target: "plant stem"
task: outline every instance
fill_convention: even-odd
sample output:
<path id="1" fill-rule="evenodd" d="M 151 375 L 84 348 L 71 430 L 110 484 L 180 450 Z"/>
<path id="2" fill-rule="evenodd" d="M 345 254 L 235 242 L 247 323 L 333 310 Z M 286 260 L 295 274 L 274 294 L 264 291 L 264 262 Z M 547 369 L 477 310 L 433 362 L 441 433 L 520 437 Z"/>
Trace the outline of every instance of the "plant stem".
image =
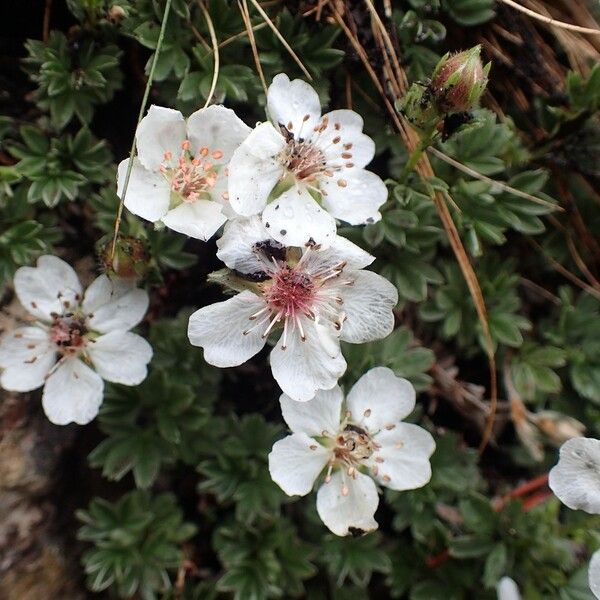
<path id="1" fill-rule="evenodd" d="M 153 80 L 155 68 L 158 60 L 163 41 L 172 0 L 166 0 L 165 8 L 162 21 L 156 48 L 155 50 L 141 104 L 136 125 L 136 131 L 143 117 L 148 99 Z M 116 244 L 122 217 L 124 202 L 132 170 L 134 157 L 136 150 L 136 137 L 134 132 L 123 189 L 118 208 L 117 213 L 110 255 L 110 261 L 113 261 L 116 248 Z"/>
<path id="2" fill-rule="evenodd" d="M 436 128 L 434 127 L 424 133 L 419 144 L 411 154 L 398 179 L 398 183 L 406 183 L 407 179 L 418 163 L 426 149 L 431 145 L 436 135 Z"/>

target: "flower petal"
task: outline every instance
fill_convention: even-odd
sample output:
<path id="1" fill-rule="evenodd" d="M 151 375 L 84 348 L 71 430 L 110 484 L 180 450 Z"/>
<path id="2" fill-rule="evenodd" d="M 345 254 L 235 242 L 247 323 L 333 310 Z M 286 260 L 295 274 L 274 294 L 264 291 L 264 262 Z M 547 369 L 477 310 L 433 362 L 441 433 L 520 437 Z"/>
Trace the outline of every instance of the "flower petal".
<path id="1" fill-rule="evenodd" d="M 264 261 L 255 250 L 256 245 L 265 242 L 275 246 L 280 246 L 279 243 L 273 241 L 259 216 L 255 216 L 248 218 L 242 218 L 230 221 L 226 225 L 222 236 L 217 242 L 217 257 L 231 269 L 247 274 L 263 273 L 265 269 Z"/>
<path id="2" fill-rule="evenodd" d="M 65 425 L 71 422 L 83 425 L 88 423 L 95 418 L 102 402 L 104 385 L 101 377 L 80 360 L 75 358 L 71 358 L 63 361 L 47 379 L 42 396 L 42 405 L 49 420 L 53 423 L 59 425 Z"/>
<path id="3" fill-rule="evenodd" d="M 574 510 L 582 510 L 594 514 L 600 514 L 600 440 L 589 438 L 573 438 L 564 443 L 560 449 L 559 462 L 551 470 L 549 474 L 549 486 L 562 503 Z"/>
<path id="4" fill-rule="evenodd" d="M 257 126 L 234 153 L 228 166 L 229 180 L 228 196 L 232 208 L 239 214 L 243 216 L 249 216 L 260 213 L 265 206 L 269 195 L 284 173 L 284 166 L 275 158 L 285 146 L 285 141 L 282 135 L 274 129 L 270 123 L 266 122 Z"/>
<path id="5" fill-rule="evenodd" d="M 387 201 L 388 192 L 387 187 L 380 177 L 369 171 L 355 168 L 342 171 L 340 177 L 344 183 L 344 187 L 340 186 L 337 179 L 327 178 L 321 182 L 322 200 L 324 206 L 331 215 L 352 225 L 378 222 L 381 218 L 381 214 L 378 209 Z"/>
<path id="6" fill-rule="evenodd" d="M 287 347 L 283 348 L 282 340 L 279 341 L 271 353 L 270 358 L 273 375 L 283 392 L 295 401 L 306 401 L 314 397 L 317 390 L 324 389 L 331 389 L 346 369 L 346 362 L 341 352 L 338 340 L 331 326 L 319 323 L 301 316 L 305 337 L 304 341 L 297 329 L 287 333 Z"/>
<path id="7" fill-rule="evenodd" d="M 210 161 L 216 165 L 228 163 L 234 152 L 249 134 L 251 130 L 242 120 L 238 118 L 234 111 L 221 105 L 213 105 L 195 112 L 187 119 L 187 136 L 191 143 L 191 149 L 195 155 L 199 150 L 206 147 L 210 152 Z"/>
<path id="8" fill-rule="evenodd" d="M 353 422 L 363 425 L 373 434 L 387 426 L 395 424 L 405 418 L 414 410 L 416 394 L 414 387 L 408 380 L 396 376 L 392 370 L 386 367 L 375 367 L 366 372 L 355 384 L 347 395 L 346 406 L 351 413 Z"/>
<path id="9" fill-rule="evenodd" d="M 265 207 L 262 216 L 263 223 L 274 239 L 288 246 L 302 247 L 308 244 L 318 244 L 325 248 L 331 244 L 336 234 L 336 226 L 335 219 L 319 206 L 306 189 L 299 186 L 294 186 L 279 196 Z"/>
<path id="10" fill-rule="evenodd" d="M 280 398 L 280 402 L 283 418 L 292 432 L 305 434 L 314 437 L 320 437 L 325 430 L 331 434 L 336 434 L 340 426 L 343 395 L 341 388 L 337 385 L 329 390 L 318 390 L 313 398 L 305 402 L 297 402 L 284 393 Z"/>
<path id="11" fill-rule="evenodd" d="M 51 313 L 63 314 L 66 309 L 71 311 L 79 305 L 81 293 L 81 285 L 75 271 L 66 262 L 55 256 L 46 255 L 38 258 L 36 267 L 21 267 L 15 272 L 14 282 L 16 295 L 25 309 L 34 316 L 44 321 L 51 321 Z"/>
<path id="12" fill-rule="evenodd" d="M 320 101 L 317 93 L 309 84 L 302 80 L 298 79 L 291 81 L 286 74 L 278 74 L 274 78 L 267 91 L 267 112 L 272 123 L 287 128 L 296 138 L 312 131 L 320 117 L 321 111 Z"/>
<path id="13" fill-rule="evenodd" d="M 134 214 L 152 222 L 159 220 L 168 210 L 170 199 L 170 188 L 168 183 L 161 173 L 147 170 L 141 164 L 135 157 L 125 197 L 124 205 Z M 122 199 L 129 159 L 125 159 L 118 165 L 117 184 L 117 195 Z"/>
<path id="14" fill-rule="evenodd" d="M 135 287 L 133 282 L 117 279 L 111 279 L 105 275 L 100 275 L 87 289 L 84 298 L 82 308 L 88 314 L 87 325 L 90 329 L 103 333 L 118 330 L 127 330 L 132 328 L 142 320 L 148 308 L 149 299 L 146 291 Z"/>
<path id="15" fill-rule="evenodd" d="M 88 347 L 88 353 L 98 374 L 106 381 L 128 385 L 138 385 L 147 377 L 147 366 L 153 355 L 152 347 L 145 339 L 135 333 L 120 331 L 113 331 L 95 339 Z"/>
<path id="16" fill-rule="evenodd" d="M 311 491 L 315 481 L 329 460 L 331 452 L 304 433 L 295 433 L 275 443 L 268 457 L 270 474 L 273 481 L 288 495 L 306 495 Z"/>
<path id="17" fill-rule="evenodd" d="M 592 592 L 596 598 L 600 599 L 600 549 L 592 555 L 589 566 L 588 572 L 588 576 L 589 586 Z"/>
<path id="18" fill-rule="evenodd" d="M 173 230 L 196 239 L 206 241 L 212 237 L 215 233 L 225 222 L 226 218 L 222 211 L 222 206 L 217 202 L 206 200 L 197 200 L 193 202 L 185 202 L 173 209 L 168 211 L 161 221 L 168 227 Z"/>
<path id="19" fill-rule="evenodd" d="M 326 249 L 316 248 L 312 248 L 308 250 L 303 259 L 303 265 L 305 270 L 313 275 L 323 274 L 330 270 L 343 264 L 345 269 L 352 270 L 359 270 L 372 263 L 376 258 L 355 244 L 337 234 L 333 240 L 332 244 Z"/>
<path id="20" fill-rule="evenodd" d="M 185 120 L 180 112 L 169 108 L 152 105 L 147 114 L 141 121 L 136 133 L 138 159 L 144 167 L 152 171 L 158 170 L 164 159 L 164 152 L 171 152 L 174 157 L 180 156 L 181 145 L 185 138 L 186 134 Z"/>
<path id="21" fill-rule="evenodd" d="M 322 485 L 317 494 L 317 511 L 324 524 L 335 534 L 340 536 L 371 531 L 378 527 L 374 517 L 379 501 L 377 490 L 375 484 L 371 478 L 357 471 L 356 478 L 349 477 L 342 469 L 334 473 L 330 481 Z M 348 492 L 345 496 L 343 492 Z"/>
<path id="22" fill-rule="evenodd" d="M 503 576 L 499 581 L 496 586 L 497 600 L 521 600 L 521 596 L 519 590 L 515 581 L 507 576 Z"/>
<path id="23" fill-rule="evenodd" d="M 341 334 L 341 340 L 353 343 L 363 343 L 384 338 L 392 332 L 394 327 L 394 319 L 393 310 L 398 300 L 398 293 L 396 287 L 380 275 L 370 271 L 357 271 L 351 274 L 354 284 L 343 288 L 340 292 L 343 302 L 343 309 L 347 318 L 342 327 Z"/>
<path id="24" fill-rule="evenodd" d="M 42 386 L 48 373 L 57 359 L 54 347 L 49 339 L 48 332 L 38 327 L 22 327 L 4 335 L 0 340 L 0 369 L 5 369 L 0 376 L 0 386 L 7 390 L 21 392 L 30 391 Z"/>
<path id="25" fill-rule="evenodd" d="M 435 449 L 435 441 L 429 432 L 414 424 L 399 422 L 391 430 L 383 429 L 374 437 L 374 441 L 382 447 L 369 459 L 370 466 L 377 466 L 377 480 L 383 485 L 398 491 L 417 489 L 428 483 L 431 477 L 431 466 L 429 460 Z"/>
<path id="26" fill-rule="evenodd" d="M 228 367 L 240 365 L 260 351 L 266 343 L 266 339 L 262 337 L 268 325 L 268 320 L 257 326 L 263 316 L 251 321 L 252 316 L 266 306 L 261 298 L 251 292 L 246 290 L 226 301 L 217 303 L 201 308 L 190 316 L 188 330 L 188 335 L 191 345 L 204 347 L 204 358 L 210 364 L 220 367 Z"/>

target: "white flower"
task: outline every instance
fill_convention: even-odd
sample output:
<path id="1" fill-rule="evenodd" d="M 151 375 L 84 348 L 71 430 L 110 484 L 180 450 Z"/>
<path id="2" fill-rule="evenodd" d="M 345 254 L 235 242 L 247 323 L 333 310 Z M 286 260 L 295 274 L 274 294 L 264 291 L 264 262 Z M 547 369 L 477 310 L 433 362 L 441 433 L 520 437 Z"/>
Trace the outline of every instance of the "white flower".
<path id="1" fill-rule="evenodd" d="M 574 510 L 582 510 L 594 514 L 600 514 L 600 440 L 591 438 L 577 437 L 569 440 L 560 447 L 559 461 L 551 470 L 549 474 L 549 486 L 562 503 Z M 600 550 L 594 553 L 590 561 L 588 574 L 589 586 L 595 597 L 600 599 Z"/>
<path id="2" fill-rule="evenodd" d="M 307 495 L 320 475 L 325 469 L 325 478 L 317 494 L 317 510 L 321 519 L 332 532 L 338 535 L 357 534 L 378 528 L 373 516 L 378 506 L 378 495 L 375 481 L 394 490 L 408 490 L 423 487 L 431 478 L 430 458 L 435 448 L 435 443 L 430 433 L 417 425 L 400 422 L 413 411 L 415 403 L 415 390 L 408 380 L 397 377 L 389 368 L 377 367 L 364 374 L 351 390 L 345 401 L 341 389 L 337 386 L 328 391 L 321 391 L 311 400 L 303 404 L 296 402 L 284 394 L 280 399 L 283 416 L 293 434 L 275 443 L 269 457 L 269 468 L 272 479 L 289 495 Z"/>
<path id="3" fill-rule="evenodd" d="M 335 218 L 356 225 L 378 221 L 382 217 L 378 210 L 387 198 L 387 188 L 378 176 L 364 169 L 374 156 L 375 148 L 373 140 L 362 133 L 363 119 L 352 110 L 335 110 L 322 116 L 318 95 L 310 85 L 300 80 L 290 81 L 286 75 L 278 74 L 268 89 L 267 108 L 271 122 L 260 123 L 234 153 L 230 165 L 229 198 L 234 211 L 244 216 L 262 213 L 263 222 L 270 230 L 274 239 L 287 245 L 302 246 L 311 239 L 324 246 L 332 242 L 336 231 Z"/>
<path id="4" fill-rule="evenodd" d="M 566 441 L 560 449 L 559 463 L 551 469 L 549 476 L 549 486 L 557 497 L 568 507 L 575 510 L 583 510 L 589 513 L 600 514 L 600 440 L 580 437 Z"/>
<path id="5" fill-rule="evenodd" d="M 0 342 L 0 385 L 7 390 L 25 392 L 44 386 L 42 402 L 45 413 L 53 423 L 63 425 L 72 422 L 83 424 L 90 422 L 97 414 L 103 397 L 103 380 L 129 385 L 137 385 L 147 376 L 146 366 L 152 356 L 152 348 L 142 337 L 127 331 L 140 322 L 147 309 L 148 299 L 147 293 L 124 281 L 111 281 L 105 274 L 99 277 L 89 286 L 84 296 L 76 273 L 66 262 L 54 256 L 41 256 L 37 262 L 37 267 L 21 267 L 15 274 L 14 283 L 17 296 L 23 306 L 36 320 L 31 326 L 21 327 L 4 335 Z"/>
<path id="6" fill-rule="evenodd" d="M 497 597 L 498 600 L 521 600 L 521 596 L 517 585 L 515 581 L 507 576 L 503 576 L 499 581 L 496 587 Z"/>
<path id="7" fill-rule="evenodd" d="M 271 238 L 259 218 L 250 219 L 229 221 L 222 237 L 217 243 L 219 250 L 217 254 L 233 272 L 236 291 L 243 290 L 231 299 L 201 308 L 190 317 L 188 333 L 191 344 L 204 348 L 205 361 L 216 366 L 229 367 L 242 364 L 262 349 L 271 331 L 280 330 L 281 336 L 271 353 L 270 361 L 274 377 L 284 392 L 296 400 L 310 400 L 317 389 L 331 389 L 346 369 L 346 363 L 340 349 L 340 339 L 351 343 L 362 343 L 385 337 L 393 330 L 394 320 L 392 310 L 397 302 L 397 289 L 377 273 L 361 270 L 373 261 L 373 257 L 344 238 L 336 236 L 328 249 L 322 250 L 315 246 L 300 248 L 283 246 Z"/>
<path id="8" fill-rule="evenodd" d="M 228 176 L 227 166 L 234 151 L 251 131 L 231 110 L 219 105 L 213 105 L 197 111 L 186 120 L 179 111 L 153 105 L 140 123 L 136 133 L 137 149 L 125 198 L 125 206 L 136 215 L 153 222 L 160 221 L 173 230 L 202 240 L 208 240 L 227 219 L 222 208 L 228 204 L 227 182 Z M 118 195 L 122 196 L 129 159 L 121 161 L 118 170 Z"/>

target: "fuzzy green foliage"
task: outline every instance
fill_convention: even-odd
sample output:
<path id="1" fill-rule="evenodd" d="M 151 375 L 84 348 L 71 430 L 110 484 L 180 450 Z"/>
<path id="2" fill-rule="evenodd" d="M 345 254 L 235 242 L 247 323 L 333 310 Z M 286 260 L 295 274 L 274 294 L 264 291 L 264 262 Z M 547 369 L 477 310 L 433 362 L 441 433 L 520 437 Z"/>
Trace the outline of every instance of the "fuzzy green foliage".
<path id="1" fill-rule="evenodd" d="M 180 545 L 196 532 L 194 525 L 184 522 L 182 512 L 177 506 L 174 496 L 165 493 L 153 497 L 138 489 L 127 494 L 114 504 L 102 499 L 95 499 L 86 511 L 78 511 L 78 519 L 84 523 L 79 532 L 80 539 L 91 542 L 96 546 L 83 555 L 83 560 L 90 589 L 97 592 L 113 586 L 121 597 L 129 597 L 137 593 L 145 600 L 155 600 L 161 592 L 169 590 L 172 585 L 168 574 L 179 567 L 183 558 Z"/>

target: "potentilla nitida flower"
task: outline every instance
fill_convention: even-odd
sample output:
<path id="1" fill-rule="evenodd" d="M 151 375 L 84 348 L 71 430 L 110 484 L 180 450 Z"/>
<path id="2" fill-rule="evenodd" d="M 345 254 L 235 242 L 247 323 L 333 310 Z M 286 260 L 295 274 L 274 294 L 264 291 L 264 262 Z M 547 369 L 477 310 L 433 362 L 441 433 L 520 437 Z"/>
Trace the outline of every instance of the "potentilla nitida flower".
<path id="1" fill-rule="evenodd" d="M 148 306 L 148 297 L 145 291 L 136 288 L 132 282 L 109 279 L 105 274 L 99 277 L 83 292 L 77 275 L 69 265 L 55 256 L 41 256 L 37 262 L 37 267 L 23 267 L 17 270 L 14 281 L 16 295 L 23 306 L 32 316 L 33 324 L 7 333 L 0 339 L 0 385 L 7 390 L 25 392 L 44 386 L 42 402 L 45 413 L 53 423 L 63 425 L 72 422 L 83 424 L 90 422 L 97 414 L 103 398 L 103 380 L 126 385 L 137 385 L 146 378 L 147 364 L 152 356 L 152 348 L 143 338 L 129 331 L 143 318 Z"/>
<path id="2" fill-rule="evenodd" d="M 583 510 L 592 514 L 600 514 L 600 440 L 591 438 L 576 437 L 564 443 L 560 449 L 559 461 L 551 470 L 549 474 L 549 486 L 562 503 L 574 510 Z M 590 588 L 596 598 L 600 598 L 600 549 L 592 555 L 588 571 L 588 580 Z"/>
<path id="3" fill-rule="evenodd" d="M 159 222 L 176 231 L 203 240 L 209 239 L 226 220 L 226 213 L 230 211 L 227 188 L 229 161 L 234 151 L 251 131 L 231 110 L 219 105 L 213 105 L 197 111 L 186 120 L 179 111 L 153 105 L 140 123 L 136 133 L 137 151 L 125 197 L 125 206 L 136 215 L 153 222 Z M 118 195 L 122 196 L 129 162 L 127 158 L 120 163 L 118 171 Z"/>
<path id="4" fill-rule="evenodd" d="M 326 250 L 313 243 L 303 247 L 285 246 L 273 239 L 258 217 L 229 221 L 218 244 L 217 256 L 231 269 L 226 273 L 218 272 L 214 277 L 238 293 L 231 299 L 201 308 L 190 317 L 188 333 L 191 344 L 203 347 L 206 361 L 218 367 L 229 367 L 242 364 L 262 349 L 271 334 L 279 336 L 270 356 L 273 375 L 284 392 L 296 400 L 304 401 L 312 398 L 317 390 L 332 388 L 347 367 L 340 348 L 340 340 L 361 343 L 383 338 L 393 330 L 394 320 L 392 309 L 397 302 L 397 289 L 377 273 L 361 270 L 375 259 L 344 238 L 336 236 Z"/>
<path id="5" fill-rule="evenodd" d="M 382 217 L 378 210 L 387 198 L 387 188 L 378 176 L 363 168 L 374 158 L 375 146 L 371 138 L 362 133 L 363 119 L 352 110 L 335 110 L 322 116 L 319 98 L 314 89 L 302 80 L 290 80 L 285 74 L 279 74 L 274 79 L 267 93 L 267 109 L 270 122 L 260 123 L 234 153 L 230 165 L 229 195 L 232 208 L 241 215 L 248 216 L 262 213 L 262 220 L 274 239 L 286 245 L 303 246 L 311 240 L 323 247 L 333 242 L 336 230 L 335 218 L 356 225 L 378 221 Z"/>
<path id="6" fill-rule="evenodd" d="M 280 399 L 283 417 L 293 434 L 275 443 L 269 457 L 269 469 L 273 480 L 289 495 L 307 495 L 318 479 L 322 481 L 317 494 L 317 511 L 324 524 L 336 535 L 360 534 L 378 528 L 374 516 L 378 503 L 378 495 L 376 483 L 400 491 L 423 487 L 431 477 L 430 457 L 435 449 L 435 443 L 428 431 L 416 425 L 401 422 L 415 407 L 415 392 L 410 382 L 396 376 L 389 368 L 377 367 L 369 371 L 358 380 L 345 399 L 339 385 L 328 391 L 319 391 L 313 399 L 303 404 L 296 402 L 284 394 Z"/>

